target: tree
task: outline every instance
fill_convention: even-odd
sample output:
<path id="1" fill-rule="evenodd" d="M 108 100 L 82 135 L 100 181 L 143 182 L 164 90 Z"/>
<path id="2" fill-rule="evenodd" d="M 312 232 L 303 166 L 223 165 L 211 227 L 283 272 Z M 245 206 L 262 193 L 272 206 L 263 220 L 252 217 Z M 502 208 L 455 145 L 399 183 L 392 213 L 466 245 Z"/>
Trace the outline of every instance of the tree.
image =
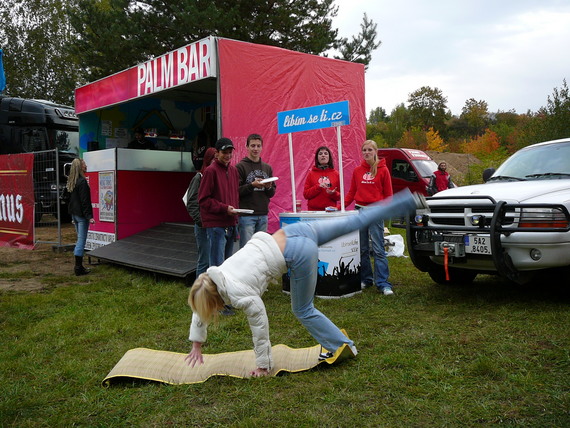
<path id="1" fill-rule="evenodd" d="M 74 88 L 80 84 L 78 60 L 65 49 L 73 37 L 67 14 L 69 4 L 68 0 L 4 0 L 0 15 L 0 44 L 4 51 L 4 61 L 7 83 L 6 95 L 47 99 L 73 105 Z"/>
<path id="2" fill-rule="evenodd" d="M 333 50 L 340 51 L 340 59 L 347 59 L 367 64 L 370 60 L 372 51 L 380 45 L 376 40 L 376 25 L 365 16 L 361 26 L 362 32 L 350 42 L 346 39 L 338 37 L 338 30 L 332 27 L 332 19 L 337 15 L 338 7 L 334 5 L 334 0 L 277 1 L 251 0 L 237 2 L 233 0 L 181 0 L 174 3 L 163 0 L 145 0 L 141 1 L 121 0 L 94 1 L 90 0 L 73 0 L 76 6 L 71 10 L 72 22 L 76 32 L 80 35 L 71 47 L 74 52 L 83 54 L 83 62 L 91 79 L 103 77 L 210 35 L 275 46 L 312 54 L 324 54 Z"/>
<path id="3" fill-rule="evenodd" d="M 408 102 L 412 125 L 420 127 L 425 131 L 431 127 L 442 133 L 445 129 L 446 112 L 447 108 L 446 104 L 447 100 L 440 89 L 425 86 L 409 94 Z"/>
<path id="4" fill-rule="evenodd" d="M 469 153 L 473 154 L 477 156 L 493 154 L 499 150 L 499 138 L 497 134 L 489 129 L 487 129 L 483 135 L 474 137 L 470 141 L 463 144 L 462 148 L 464 153 Z"/>
<path id="5" fill-rule="evenodd" d="M 447 146 L 439 135 L 438 131 L 436 131 L 431 127 L 426 133 L 426 149 L 439 152 L 442 152 L 446 150 Z"/>
<path id="6" fill-rule="evenodd" d="M 369 115 L 368 122 L 370 124 L 378 124 L 382 122 L 386 122 L 388 119 L 388 117 L 384 108 L 380 107 L 376 107 L 376 108 L 371 110 Z"/>
<path id="7" fill-rule="evenodd" d="M 487 102 L 482 100 L 478 101 L 472 98 L 471 98 L 466 101 L 461 113 L 460 118 L 466 120 L 468 126 L 472 134 L 481 135 L 484 131 L 489 121 L 488 115 L 489 115 Z"/>
<path id="8" fill-rule="evenodd" d="M 361 26 L 361 31 L 357 36 L 353 36 L 350 42 L 345 38 L 340 39 L 337 44 L 341 55 L 334 58 L 365 64 L 367 66 L 370 62 L 372 58 L 371 53 L 380 46 L 381 42 L 376 43 L 377 30 L 377 25 L 371 19 L 369 21 L 365 12 Z"/>

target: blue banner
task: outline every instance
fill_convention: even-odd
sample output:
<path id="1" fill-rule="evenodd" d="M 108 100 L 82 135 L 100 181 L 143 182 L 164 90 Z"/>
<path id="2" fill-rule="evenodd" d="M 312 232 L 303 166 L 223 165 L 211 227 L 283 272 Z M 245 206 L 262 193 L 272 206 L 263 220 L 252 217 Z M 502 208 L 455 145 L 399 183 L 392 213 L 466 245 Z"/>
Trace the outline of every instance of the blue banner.
<path id="1" fill-rule="evenodd" d="M 342 126 L 350 124 L 349 105 L 349 101 L 341 101 L 341 102 L 326 104 L 304 108 L 293 110 L 278 112 L 277 116 L 278 126 L 278 134 L 283 134 L 324 128 L 331 127 Z"/>
<path id="2" fill-rule="evenodd" d="M 3 53 L 1 48 L 0 50 L 0 93 L 4 91 L 6 87 L 6 81 L 4 71 L 3 61 L 2 59 Z"/>

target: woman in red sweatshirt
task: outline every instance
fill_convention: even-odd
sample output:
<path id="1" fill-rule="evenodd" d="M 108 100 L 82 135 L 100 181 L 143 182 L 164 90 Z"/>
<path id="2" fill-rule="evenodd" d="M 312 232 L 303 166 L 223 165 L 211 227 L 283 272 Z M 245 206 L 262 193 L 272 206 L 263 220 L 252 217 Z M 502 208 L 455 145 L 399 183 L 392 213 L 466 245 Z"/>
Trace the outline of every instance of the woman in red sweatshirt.
<path id="1" fill-rule="evenodd" d="M 378 146 L 373 140 L 366 140 L 361 147 L 363 159 L 361 163 L 353 172 L 350 189 L 345 198 L 345 206 L 350 205 L 354 200 L 357 210 L 364 209 L 369 205 L 393 196 L 390 173 L 383 158 L 378 158 Z M 389 270 L 384 244 L 384 223 L 382 219 L 366 228 L 360 229 L 361 284 L 363 289 L 376 284 L 377 289 L 385 295 L 393 295 L 392 286 L 388 280 Z M 370 243 L 371 241 L 374 264 L 374 272 L 373 274 L 370 257 Z"/>
<path id="2" fill-rule="evenodd" d="M 316 150 L 315 157 L 315 163 L 309 172 L 306 178 L 303 195 L 308 201 L 308 211 L 323 211 L 328 207 L 336 207 L 337 202 L 340 198 L 339 187 L 340 180 L 338 171 L 334 169 L 332 154 L 329 148 L 325 146 L 321 146 Z"/>

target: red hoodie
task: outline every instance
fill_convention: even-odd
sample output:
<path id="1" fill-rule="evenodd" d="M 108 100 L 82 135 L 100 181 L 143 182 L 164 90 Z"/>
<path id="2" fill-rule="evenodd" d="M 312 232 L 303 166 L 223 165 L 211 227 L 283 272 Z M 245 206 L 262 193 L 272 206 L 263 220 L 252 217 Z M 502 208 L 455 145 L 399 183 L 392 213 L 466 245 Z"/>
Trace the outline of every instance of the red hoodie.
<path id="1" fill-rule="evenodd" d="M 323 169 L 313 166 L 306 178 L 303 195 L 308 201 L 308 211 L 324 211 L 326 207 L 330 206 L 335 207 L 337 202 L 340 198 L 339 188 L 340 184 L 339 172 L 330 168 Z M 337 190 L 332 194 L 328 194 L 325 188 L 321 187 L 321 183 L 326 184 L 328 188 Z"/>
<path id="2" fill-rule="evenodd" d="M 375 177 L 370 176 L 370 166 L 365 160 L 353 171 L 350 189 L 345 198 L 345 206 L 349 205 L 354 201 L 357 205 L 366 206 L 370 204 L 387 198 L 393 195 L 391 178 L 384 158 L 380 158 L 377 167 L 377 173 Z"/>

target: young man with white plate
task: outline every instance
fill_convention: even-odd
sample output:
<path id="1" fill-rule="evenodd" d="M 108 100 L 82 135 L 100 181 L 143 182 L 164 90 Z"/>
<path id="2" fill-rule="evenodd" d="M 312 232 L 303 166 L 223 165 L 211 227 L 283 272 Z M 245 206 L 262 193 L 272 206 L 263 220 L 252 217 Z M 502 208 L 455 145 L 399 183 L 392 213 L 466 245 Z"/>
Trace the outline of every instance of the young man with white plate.
<path id="1" fill-rule="evenodd" d="M 256 232 L 261 231 L 266 232 L 268 220 L 268 208 L 270 200 L 275 194 L 276 188 L 275 181 L 266 182 L 268 178 L 273 178 L 272 167 L 261 160 L 261 156 L 263 141 L 262 137 L 258 134 L 252 134 L 247 137 L 246 146 L 248 153 L 236 166 L 239 173 L 239 204 L 241 209 L 249 209 L 254 211 L 249 214 L 240 214 L 239 221 L 240 249 L 242 248 Z"/>

